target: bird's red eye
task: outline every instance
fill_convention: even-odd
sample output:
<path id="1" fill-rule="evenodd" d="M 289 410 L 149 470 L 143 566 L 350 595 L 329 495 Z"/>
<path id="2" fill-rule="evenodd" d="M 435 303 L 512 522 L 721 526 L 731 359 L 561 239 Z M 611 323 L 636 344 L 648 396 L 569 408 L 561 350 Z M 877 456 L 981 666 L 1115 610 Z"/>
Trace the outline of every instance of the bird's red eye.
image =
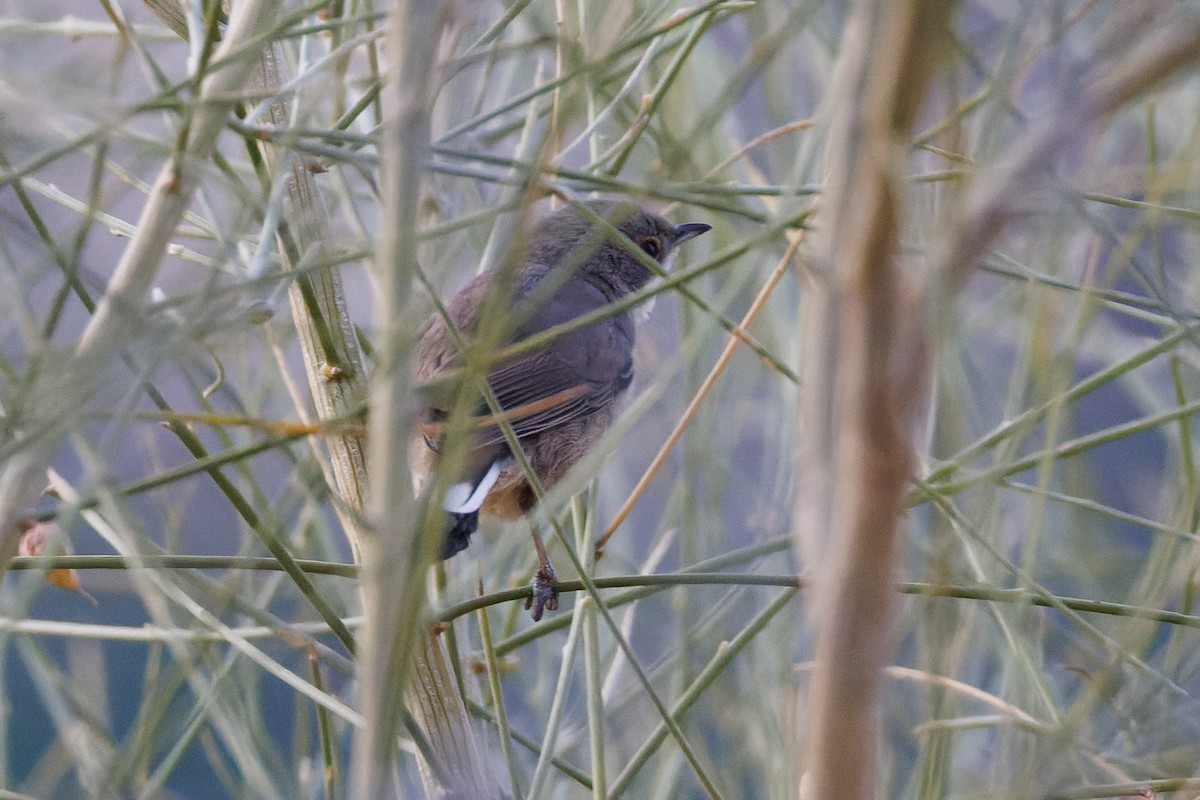
<path id="1" fill-rule="evenodd" d="M 657 237 L 648 237 L 640 241 L 640 246 L 643 251 L 652 258 L 658 259 L 661 254 L 661 243 Z"/>

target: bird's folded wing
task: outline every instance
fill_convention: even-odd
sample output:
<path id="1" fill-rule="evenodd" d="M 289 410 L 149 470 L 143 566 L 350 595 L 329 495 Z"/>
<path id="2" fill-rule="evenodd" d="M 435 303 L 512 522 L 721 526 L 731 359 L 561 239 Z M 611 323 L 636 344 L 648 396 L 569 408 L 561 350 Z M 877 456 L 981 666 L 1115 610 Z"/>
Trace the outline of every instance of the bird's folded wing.
<path id="1" fill-rule="evenodd" d="M 620 314 L 562 335 L 539 350 L 497 365 L 486 376 L 504 417 L 520 439 L 584 417 L 606 407 L 632 380 L 633 325 L 627 314 Z M 595 286 L 580 279 L 570 281 L 549 298 L 515 330 L 514 342 L 574 320 L 609 303 L 609 298 Z M 419 348 L 419 379 L 426 380 L 458 365 L 461 359 L 443 323 L 435 319 L 423 334 Z M 474 425 L 473 444 L 477 449 L 506 441 L 497 417 L 482 401 Z M 452 396 L 443 396 L 427 409 L 426 437 L 437 437 Z M 469 327 L 470 306 L 465 301 L 457 303 L 463 324 Z"/>
<path id="2" fill-rule="evenodd" d="M 501 366 L 489 374 L 488 382 L 500 406 L 518 438 L 523 438 L 589 415 L 605 407 L 628 386 L 632 376 L 632 339 L 623 335 L 618 326 L 602 323 L 566 337 L 577 341 L 561 340 L 544 352 L 536 353 Z M 505 440 L 500 425 L 490 425 L 477 433 L 479 447 Z M 599 327 L 612 327 L 610 331 L 594 331 Z"/>

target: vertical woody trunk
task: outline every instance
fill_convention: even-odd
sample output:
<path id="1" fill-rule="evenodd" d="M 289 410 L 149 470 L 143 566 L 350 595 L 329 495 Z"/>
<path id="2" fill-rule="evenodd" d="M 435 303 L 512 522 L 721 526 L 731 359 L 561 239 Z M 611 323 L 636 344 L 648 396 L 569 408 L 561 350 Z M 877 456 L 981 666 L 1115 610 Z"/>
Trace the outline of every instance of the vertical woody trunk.
<path id="1" fill-rule="evenodd" d="M 829 134 L 828 181 L 819 219 L 820 246 L 803 306 L 805 357 L 802 427 L 805 443 L 800 457 L 795 536 L 803 567 L 816 578 L 811 607 L 816 633 L 815 665 L 807 696 L 800 797 L 807 799 L 876 797 L 879 674 L 888 657 L 894 598 L 895 560 L 903 503 L 914 462 L 907 434 L 914 429 L 927 372 L 913 292 L 908 291 L 896 260 L 897 232 L 903 200 L 900 180 L 911 125 L 922 98 L 932 56 L 948 23 L 948 3 L 910 0 L 895 3 L 863 1 L 858 4 L 845 35 L 835 94 L 839 102 Z"/>

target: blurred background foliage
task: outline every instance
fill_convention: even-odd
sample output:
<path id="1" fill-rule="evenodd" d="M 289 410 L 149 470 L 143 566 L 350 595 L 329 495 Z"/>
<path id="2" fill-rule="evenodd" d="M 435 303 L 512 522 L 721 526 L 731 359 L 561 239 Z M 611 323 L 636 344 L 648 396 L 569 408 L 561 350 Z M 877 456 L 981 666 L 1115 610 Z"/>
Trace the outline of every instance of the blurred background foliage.
<path id="1" fill-rule="evenodd" d="M 953 309 L 924 319 L 935 368 L 897 579 L 904 582 L 885 694 L 880 797 L 1101 797 L 1146 790 L 1187 798 L 1200 792 L 1200 616 L 1196 616 L 1198 501 L 1195 436 L 1200 243 L 1200 77 L 1190 68 L 1098 121 L 1073 112 L 1088 85 L 1120 70 L 1135 54 L 1200 26 L 1195 4 L 1168 2 L 966 0 L 960 4 L 914 141 L 896 144 L 905 180 L 902 263 L 919 285 L 971 209 L 972 190 L 1004 185 L 1007 224 L 976 261 Z M 288 5 L 264 40 L 279 40 L 288 56 L 290 129 L 269 129 L 255 93 L 226 127 L 162 266 L 136 342 L 113 358 L 99 396 L 76 398 L 54 466 L 59 498 L 28 499 L 78 555 L 124 555 L 129 561 L 76 561 L 87 596 L 48 584 L 40 567 L 8 573 L 0 597 L 0 788 L 27 797 L 344 797 L 355 665 L 292 580 L 252 559 L 268 553 L 239 510 L 163 424 L 152 390 L 188 422 L 265 525 L 316 571 L 351 561 L 322 470 L 319 437 L 292 437 L 272 423 L 312 417 L 273 233 L 282 212 L 282 180 L 264 181 L 254 161 L 261 138 L 316 171 L 330 241 L 300 259 L 300 270 L 341 270 L 351 319 L 369 341 L 376 218 L 386 3 L 344 0 Z M 559 491 L 554 509 L 585 546 L 611 522 L 699 389 L 737 323 L 785 257 L 788 230 L 817 240 L 830 111 L 855 99 L 833 79 L 849 11 L 843 3 L 800 0 L 575 3 L 520 0 L 441 3 L 432 154 L 423 187 L 419 264 L 443 299 L 504 250 L 522 202 L 546 193 L 622 195 L 715 230 L 688 245 L 677 267 L 697 275 L 661 298 L 639 337 L 635 394 L 620 432 L 571 488 L 591 488 L 572 506 Z M 804 596 L 787 585 L 809 565 L 791 553 L 800 301 L 811 264 L 804 243 L 748 331 L 761 354 L 742 344 L 597 564 L 597 576 L 662 575 L 653 592 L 612 587 L 603 593 L 661 699 L 674 708 L 705 777 L 683 757 L 604 627 L 592 664 L 568 632 L 571 605 L 535 626 L 512 600 L 486 604 L 487 625 L 455 604 L 527 583 L 535 560 L 522 526 L 490 529 L 446 568 L 432 611 L 451 621 L 462 681 L 498 783 L 512 796 L 589 797 L 598 767 L 609 793 L 627 797 L 795 797 L 809 645 Z M 189 5 L 182 38 L 139 2 L 3 2 L 0 35 L 0 460 L 24 447 L 42 375 L 62 367 L 129 238 L 155 172 L 171 157 L 196 95 L 194 77 L 216 4 Z M 319 596 L 354 627 L 359 602 L 350 569 L 313 576 Z M 1059 128 L 1038 174 L 1008 173 L 1050 124 Z M 396 782 L 416 787 L 414 758 L 402 756 Z M 685 570 L 722 574 L 698 585 L 679 578 Z M 588 694 L 604 700 L 600 717 L 587 713 Z M 558 760 L 538 767 L 544 742 Z"/>

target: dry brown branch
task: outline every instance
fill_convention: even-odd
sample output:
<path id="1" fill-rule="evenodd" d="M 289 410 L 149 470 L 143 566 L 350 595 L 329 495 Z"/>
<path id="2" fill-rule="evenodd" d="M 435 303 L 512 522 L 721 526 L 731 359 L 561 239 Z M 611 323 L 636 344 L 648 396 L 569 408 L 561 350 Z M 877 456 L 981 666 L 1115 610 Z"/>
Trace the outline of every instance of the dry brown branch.
<path id="1" fill-rule="evenodd" d="M 837 96 L 843 98 L 831 130 L 830 179 L 821 214 L 823 257 L 805 303 L 806 345 L 815 349 L 805 361 L 803 423 L 807 440 L 799 467 L 802 480 L 797 509 L 796 542 L 816 580 L 813 612 L 817 629 L 816 664 L 808 696 L 802 798 L 867 798 L 875 796 L 879 675 L 887 657 L 893 599 L 894 555 L 903 500 L 914 463 L 908 437 L 927 370 L 913 318 L 913 303 L 895 262 L 900 203 L 899 164 L 948 15 L 948 4 L 912 2 L 859 4 L 845 38 Z"/>
<path id="2" fill-rule="evenodd" d="M 891 583 L 901 499 L 913 464 L 905 433 L 916 428 L 917 401 L 928 375 L 919 335 L 914 328 L 918 294 L 905 286 L 894 262 L 900 204 L 897 176 L 942 27 L 949 24 L 948 4 L 914 2 L 892 6 L 862 4 L 846 38 L 838 96 L 845 100 L 829 138 L 840 145 L 831 155 L 829 185 L 823 209 L 824 255 L 806 298 L 804 423 L 807 442 L 801 460 L 795 541 L 815 579 L 816 664 L 809 692 L 802 797 L 874 797 L 879 677 L 887 652 L 891 606 L 885 587 Z M 1085 144 L 1090 126 L 1168 80 L 1200 59 L 1200 24 L 1193 19 L 1136 48 L 1117 72 L 1085 78 L 1079 86 L 1064 88 L 1062 101 L 1025 141 L 1012 148 L 1013 157 L 973 184 L 920 298 L 932 320 L 944 319 L 969 273 L 1010 218 L 1027 211 L 1029 194 L 1042 190 L 1064 152 Z"/>

